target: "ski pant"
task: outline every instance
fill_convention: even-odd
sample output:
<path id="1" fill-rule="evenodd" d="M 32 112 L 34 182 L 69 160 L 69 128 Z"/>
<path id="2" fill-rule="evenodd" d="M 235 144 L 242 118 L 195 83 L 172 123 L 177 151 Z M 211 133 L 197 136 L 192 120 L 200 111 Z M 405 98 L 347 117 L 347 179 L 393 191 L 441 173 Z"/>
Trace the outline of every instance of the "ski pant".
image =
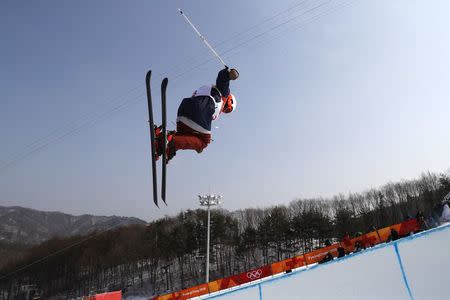
<path id="1" fill-rule="evenodd" d="M 177 122 L 177 132 L 173 135 L 173 139 L 175 150 L 195 150 L 200 154 L 203 150 L 203 149 L 207 147 L 211 140 L 211 134 L 207 134 L 198 132 L 194 130 L 185 124 L 181 122 Z"/>

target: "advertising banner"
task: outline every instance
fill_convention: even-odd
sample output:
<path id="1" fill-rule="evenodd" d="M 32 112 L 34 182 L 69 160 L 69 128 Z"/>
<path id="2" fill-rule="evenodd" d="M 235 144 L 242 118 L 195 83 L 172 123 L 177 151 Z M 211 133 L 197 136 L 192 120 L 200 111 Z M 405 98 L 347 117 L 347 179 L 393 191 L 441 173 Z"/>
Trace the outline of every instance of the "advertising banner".
<path id="1" fill-rule="evenodd" d="M 311 264 L 316 263 L 320 261 L 329 253 L 331 253 L 335 258 L 337 255 L 337 248 L 339 247 L 338 243 L 330 246 L 313 251 L 309 253 L 305 254 L 306 260 L 307 265 Z"/>
<path id="2" fill-rule="evenodd" d="M 122 291 L 114 291 L 116 292 L 111 292 L 94 295 L 92 296 L 84 297 L 83 300 L 121 300 L 122 298 Z"/>
<path id="3" fill-rule="evenodd" d="M 183 300 L 230 288 L 238 285 L 247 283 L 307 265 L 320 262 L 329 252 L 334 257 L 338 256 L 337 248 L 342 245 L 348 253 L 354 251 L 355 243 L 359 240 L 363 248 L 371 247 L 381 243 L 386 242 L 391 234 L 392 229 L 398 232 L 400 238 L 420 230 L 420 225 L 416 219 L 412 219 L 404 222 L 370 232 L 352 239 L 347 236 L 341 243 L 337 243 L 330 246 L 313 251 L 297 257 L 291 258 L 235 275 L 216 280 L 209 283 L 200 285 L 177 292 L 152 298 L 156 300 Z M 84 298 L 87 300 L 94 300 L 98 299 L 111 300 L 116 300 L 121 299 L 121 293 L 119 298 Z"/>
<path id="4" fill-rule="evenodd" d="M 234 275 L 232 276 L 231 276 L 216 280 L 209 283 L 209 293 L 219 291 L 223 289 L 230 288 L 239 285 L 239 275 Z"/>
<path id="5" fill-rule="evenodd" d="M 242 273 L 238 275 L 239 277 L 240 284 L 246 283 L 260 279 L 272 275 L 272 271 L 271 266 L 265 266 L 263 267 L 251 270 L 247 272 Z"/>

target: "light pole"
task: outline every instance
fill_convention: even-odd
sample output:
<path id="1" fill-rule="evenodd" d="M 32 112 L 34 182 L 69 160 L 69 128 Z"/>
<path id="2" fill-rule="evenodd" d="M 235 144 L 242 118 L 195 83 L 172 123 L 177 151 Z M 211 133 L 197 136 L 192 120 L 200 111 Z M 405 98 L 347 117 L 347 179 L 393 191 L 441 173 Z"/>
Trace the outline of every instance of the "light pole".
<path id="1" fill-rule="evenodd" d="M 210 237 L 210 207 L 213 206 L 220 204 L 223 197 L 220 195 L 208 194 L 204 194 L 206 195 L 199 195 L 199 201 L 201 206 L 206 206 L 207 208 L 207 213 L 208 217 L 207 222 L 207 235 L 206 266 L 206 283 L 210 282 L 209 281 L 209 259 Z"/>

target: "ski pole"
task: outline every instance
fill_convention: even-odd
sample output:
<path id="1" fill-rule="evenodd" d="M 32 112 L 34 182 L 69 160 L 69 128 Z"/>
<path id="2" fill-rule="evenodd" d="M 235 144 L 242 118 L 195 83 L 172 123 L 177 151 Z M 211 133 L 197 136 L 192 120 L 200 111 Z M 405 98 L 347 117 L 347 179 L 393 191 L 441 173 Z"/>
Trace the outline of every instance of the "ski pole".
<path id="1" fill-rule="evenodd" d="M 178 9 L 181 14 L 186 20 L 193 29 L 196 32 L 199 37 L 206 45 L 222 64 L 226 67 L 226 63 L 223 60 L 219 55 L 208 42 L 205 37 L 201 34 L 195 26 L 183 12 L 179 7 Z"/>

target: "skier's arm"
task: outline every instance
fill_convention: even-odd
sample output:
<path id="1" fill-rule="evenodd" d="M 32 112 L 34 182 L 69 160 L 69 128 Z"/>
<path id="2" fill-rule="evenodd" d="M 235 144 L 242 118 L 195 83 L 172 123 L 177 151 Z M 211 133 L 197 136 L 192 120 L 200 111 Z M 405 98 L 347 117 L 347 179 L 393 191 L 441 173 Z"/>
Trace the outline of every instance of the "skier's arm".
<path id="1" fill-rule="evenodd" d="M 219 90 L 221 93 L 223 97 L 227 97 L 230 93 L 229 85 L 230 81 L 230 80 L 234 80 L 238 78 L 239 74 L 237 70 L 235 69 L 230 69 L 230 71 L 228 67 L 226 67 L 220 71 L 219 72 L 216 81 L 216 86 Z"/>
<path id="2" fill-rule="evenodd" d="M 230 93 L 229 85 L 230 81 L 228 66 L 220 71 L 219 72 L 217 76 L 216 82 L 216 86 L 217 88 L 220 92 L 223 97 L 227 97 Z"/>

